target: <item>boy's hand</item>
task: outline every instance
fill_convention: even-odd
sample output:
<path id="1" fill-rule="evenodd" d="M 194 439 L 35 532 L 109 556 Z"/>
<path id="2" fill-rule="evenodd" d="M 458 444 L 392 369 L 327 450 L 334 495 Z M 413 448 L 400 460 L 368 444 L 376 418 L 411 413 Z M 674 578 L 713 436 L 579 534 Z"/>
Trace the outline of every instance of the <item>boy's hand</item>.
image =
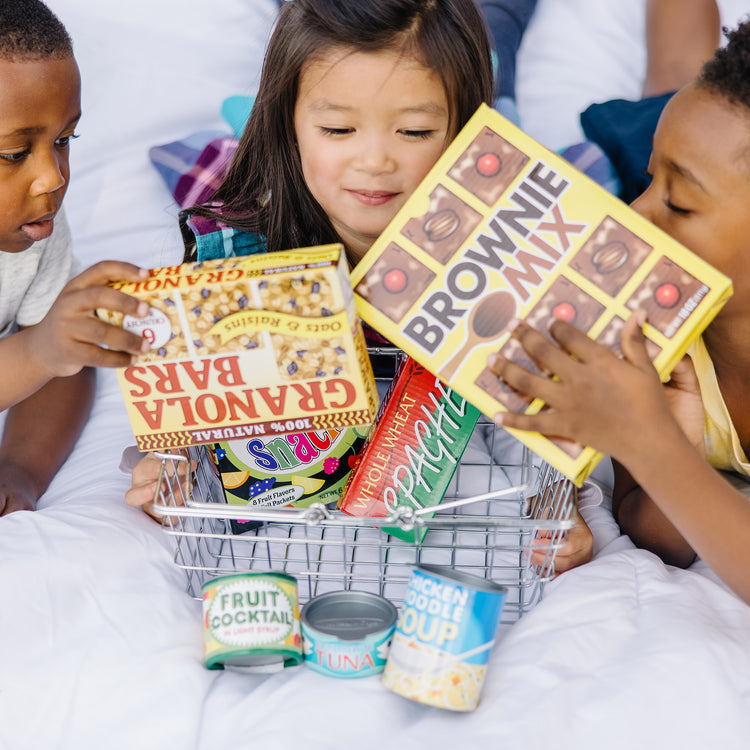
<path id="1" fill-rule="evenodd" d="M 11 461 L 0 461 L 0 516 L 23 510 L 34 511 L 36 507 L 36 502 L 38 495 L 37 489 L 30 480 L 28 471 L 24 468 Z"/>
<path id="2" fill-rule="evenodd" d="M 642 331 L 645 318 L 642 312 L 632 314 L 623 329 L 621 343 L 624 359 L 620 358 L 571 325 L 559 320 L 554 321 L 550 327 L 550 333 L 559 346 L 552 344 L 542 335 L 523 322 L 519 322 L 513 334 L 542 371 L 557 375 L 556 379 L 534 374 L 497 354 L 488 356 L 488 366 L 499 378 L 526 395 L 541 398 L 549 408 L 535 415 L 500 413 L 495 416 L 495 421 L 505 427 L 539 432 L 548 436 L 568 438 L 593 447 L 626 463 L 631 448 L 637 447 L 645 431 L 673 419 L 660 379 L 648 356 Z"/>
<path id="3" fill-rule="evenodd" d="M 74 375 L 85 366 L 100 367 L 121 367 L 131 364 L 133 356 L 146 351 L 149 345 L 142 337 L 99 319 L 94 313 L 99 307 L 137 317 L 144 317 L 148 312 L 148 304 L 105 285 L 111 281 L 138 281 L 147 278 L 149 272 L 132 264 L 118 261 L 102 261 L 92 266 L 71 280 L 63 289 L 44 319 L 35 326 L 26 329 L 33 338 L 32 353 L 52 377 Z"/>

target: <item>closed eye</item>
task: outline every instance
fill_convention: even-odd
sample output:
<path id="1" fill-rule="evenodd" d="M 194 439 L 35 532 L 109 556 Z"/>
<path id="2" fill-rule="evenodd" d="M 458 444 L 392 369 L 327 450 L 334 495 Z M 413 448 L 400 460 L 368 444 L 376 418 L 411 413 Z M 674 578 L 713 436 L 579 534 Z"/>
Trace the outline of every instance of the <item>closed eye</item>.
<path id="1" fill-rule="evenodd" d="M 29 155 L 30 151 L 29 149 L 25 149 L 24 151 L 8 153 L 0 153 L 0 159 L 7 162 L 11 164 L 15 164 L 20 162 L 24 159 Z"/>
<path id="2" fill-rule="evenodd" d="M 355 131 L 353 128 L 341 128 L 321 127 L 320 130 L 325 135 L 337 136 L 346 135 Z"/>
<path id="3" fill-rule="evenodd" d="M 404 135 L 410 138 L 421 139 L 427 139 L 433 135 L 435 131 L 433 130 L 401 130 L 400 132 Z"/>
<path id="4" fill-rule="evenodd" d="M 667 206 L 668 210 L 676 214 L 681 215 L 689 215 L 691 212 L 691 210 L 680 207 L 672 203 L 669 199 L 665 199 L 665 205 Z"/>

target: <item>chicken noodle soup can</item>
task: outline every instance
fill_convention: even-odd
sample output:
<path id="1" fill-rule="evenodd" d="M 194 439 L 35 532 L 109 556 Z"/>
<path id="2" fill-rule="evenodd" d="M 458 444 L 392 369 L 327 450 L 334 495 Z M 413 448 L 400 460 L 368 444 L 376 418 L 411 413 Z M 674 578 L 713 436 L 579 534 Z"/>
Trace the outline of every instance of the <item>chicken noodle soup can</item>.
<path id="1" fill-rule="evenodd" d="M 368 676 L 381 673 L 385 666 L 389 647 L 398 614 L 396 607 L 388 600 L 372 593 L 348 590 L 321 594 L 304 604 L 301 615 L 304 657 L 306 665 L 318 672 L 331 676 L 346 678 Z"/>
<path id="2" fill-rule="evenodd" d="M 297 585 L 296 579 L 286 574 L 270 572 L 222 576 L 206 582 L 202 588 L 205 647 L 205 666 L 210 669 L 228 668 L 249 671 L 264 671 L 301 664 L 302 652 Z"/>
<path id="3" fill-rule="evenodd" d="M 471 711 L 477 706 L 497 628 L 507 592 L 506 588 L 489 580 L 441 566 L 422 565 L 414 569 L 410 577 L 405 600 L 400 613 L 383 676 L 384 685 L 399 695 L 433 706 L 456 711 Z"/>

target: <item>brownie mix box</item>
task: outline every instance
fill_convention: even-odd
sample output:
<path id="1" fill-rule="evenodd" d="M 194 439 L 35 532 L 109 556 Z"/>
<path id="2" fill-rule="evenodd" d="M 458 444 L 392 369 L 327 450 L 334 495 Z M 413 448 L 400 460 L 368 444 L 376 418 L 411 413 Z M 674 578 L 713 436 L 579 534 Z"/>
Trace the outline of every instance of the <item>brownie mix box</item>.
<path id="1" fill-rule="evenodd" d="M 114 286 L 150 304 L 149 315 L 142 319 L 99 310 L 100 315 L 148 338 L 152 347 L 134 364 L 116 371 L 138 447 L 144 451 L 292 433 L 332 430 L 373 423 L 379 401 L 360 321 L 356 312 L 343 246 L 338 244 L 228 259 L 207 261 L 151 270 L 149 278 L 136 283 L 118 282 Z"/>
<path id="2" fill-rule="evenodd" d="M 625 320 L 635 308 L 645 308 L 649 317 L 645 330 L 652 361 L 664 380 L 732 293 L 730 280 L 486 105 L 482 105 L 351 274 L 359 313 L 365 321 L 441 378 L 488 416 L 504 410 L 533 413 L 544 407 L 539 400 L 531 401 L 499 382 L 486 367 L 487 356 L 494 351 L 535 370 L 519 344 L 509 338 L 508 323 L 517 316 L 547 335 L 552 318 L 563 318 L 619 354 L 620 333 Z M 590 448 L 563 440 L 550 440 L 538 434 L 514 431 L 520 440 L 580 485 L 602 456 Z"/>
<path id="3" fill-rule="evenodd" d="M 349 515 L 384 517 L 399 508 L 422 509 L 439 505 L 442 500 L 479 417 L 479 411 L 412 358 L 405 358 L 383 400 L 375 423 L 370 430 L 363 450 L 344 490 L 340 509 Z M 425 526 L 408 531 L 391 526 L 382 528 L 389 534 L 410 541 L 422 541 L 426 532 Z"/>

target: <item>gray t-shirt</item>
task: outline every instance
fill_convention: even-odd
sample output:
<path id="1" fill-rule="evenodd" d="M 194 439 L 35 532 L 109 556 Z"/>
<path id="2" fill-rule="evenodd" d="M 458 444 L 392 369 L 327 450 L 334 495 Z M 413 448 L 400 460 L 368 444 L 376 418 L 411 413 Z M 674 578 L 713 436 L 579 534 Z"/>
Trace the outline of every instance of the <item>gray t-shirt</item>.
<path id="1" fill-rule="evenodd" d="M 55 218 L 54 229 L 50 237 L 33 244 L 27 250 L 16 253 L 0 252 L 0 337 L 5 337 L 14 330 L 14 325 L 27 326 L 36 324 L 44 317 L 66 283 L 79 272 L 80 265 L 73 255 L 70 230 L 62 208 Z"/>

